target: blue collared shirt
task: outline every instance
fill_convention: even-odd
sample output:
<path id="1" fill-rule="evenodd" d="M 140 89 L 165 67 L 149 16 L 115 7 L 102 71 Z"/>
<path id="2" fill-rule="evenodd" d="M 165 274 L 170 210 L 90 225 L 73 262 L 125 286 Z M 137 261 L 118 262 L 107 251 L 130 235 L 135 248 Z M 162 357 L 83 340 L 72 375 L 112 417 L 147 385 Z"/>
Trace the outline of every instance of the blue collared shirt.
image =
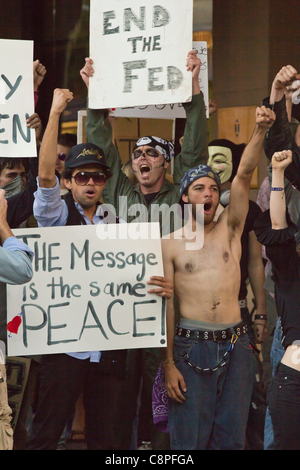
<path id="1" fill-rule="evenodd" d="M 31 249 L 24 243 L 13 236 L 11 236 L 5 240 L 2 247 L 0 247 L 0 282 L 8 284 L 23 284 L 30 281 L 33 275 L 33 273 L 31 261 L 34 255 Z"/>
<path id="2" fill-rule="evenodd" d="M 35 217 L 40 227 L 63 226 L 66 224 L 68 217 L 68 208 L 66 202 L 61 197 L 59 182 L 58 178 L 56 176 L 56 186 L 53 188 L 44 188 L 40 187 L 38 177 L 37 180 L 37 190 L 34 194 L 35 199 L 33 207 Z M 68 355 L 78 359 L 82 359 L 82 360 L 90 358 L 90 362 L 99 362 L 101 355 L 101 351 L 93 351 L 91 352 L 68 353 Z M 104 216 L 103 210 L 100 204 L 93 217 L 93 224 L 104 224 L 105 223 L 100 217 Z M 91 221 L 84 214 L 82 207 L 74 201 L 77 209 L 83 216 L 87 224 L 88 225 L 92 225 Z M 120 223 L 124 223 L 124 221 L 120 219 Z"/>

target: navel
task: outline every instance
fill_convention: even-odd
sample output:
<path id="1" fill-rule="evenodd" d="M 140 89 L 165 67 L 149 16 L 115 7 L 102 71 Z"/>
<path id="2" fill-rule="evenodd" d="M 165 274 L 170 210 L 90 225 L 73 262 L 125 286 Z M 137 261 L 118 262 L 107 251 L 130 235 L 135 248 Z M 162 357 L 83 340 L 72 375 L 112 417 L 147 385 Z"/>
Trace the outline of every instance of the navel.
<path id="1" fill-rule="evenodd" d="M 229 254 L 227 251 L 223 254 L 223 258 L 226 264 L 229 260 Z"/>
<path id="2" fill-rule="evenodd" d="M 213 305 L 212 310 L 218 309 L 217 308 L 220 304 L 220 302 L 215 302 Z"/>

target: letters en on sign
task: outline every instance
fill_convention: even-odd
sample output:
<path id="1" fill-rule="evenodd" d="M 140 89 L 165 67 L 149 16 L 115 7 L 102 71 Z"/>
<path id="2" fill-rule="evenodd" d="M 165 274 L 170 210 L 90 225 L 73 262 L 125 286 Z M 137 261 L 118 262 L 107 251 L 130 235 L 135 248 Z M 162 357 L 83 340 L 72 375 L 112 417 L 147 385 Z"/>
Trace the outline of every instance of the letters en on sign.
<path id="1" fill-rule="evenodd" d="M 71 227 L 60 227 L 25 229 L 14 230 L 15 235 L 22 239 L 35 253 L 33 262 L 34 276 L 30 282 L 22 286 L 7 286 L 7 324 L 8 356 L 21 356 L 60 353 L 129 349 L 166 346 L 165 300 L 154 294 L 146 293 L 150 287 L 147 283 L 149 277 L 154 275 L 163 276 L 163 270 L 159 224 L 125 224 L 89 226 Z M 115 233 L 114 240 L 107 231 L 107 227 Z"/>
<path id="2" fill-rule="evenodd" d="M 128 3 L 118 0 L 91 0 L 90 23 L 90 56 L 94 62 L 95 76 L 90 80 L 89 95 L 89 108 L 116 108 L 130 106 L 157 105 L 161 104 L 186 102 L 191 100 L 192 92 L 192 78 L 191 73 L 186 71 L 186 62 L 187 54 L 192 48 L 193 20 L 193 0 L 188 0 L 184 2 L 177 0 L 129 0 Z"/>
<path id="3" fill-rule="evenodd" d="M 0 153 L 1 157 L 36 157 L 36 148 L 35 131 L 27 127 L 26 121 L 34 112 L 33 64 L 33 41 L 12 40 L 0 39 Z"/>

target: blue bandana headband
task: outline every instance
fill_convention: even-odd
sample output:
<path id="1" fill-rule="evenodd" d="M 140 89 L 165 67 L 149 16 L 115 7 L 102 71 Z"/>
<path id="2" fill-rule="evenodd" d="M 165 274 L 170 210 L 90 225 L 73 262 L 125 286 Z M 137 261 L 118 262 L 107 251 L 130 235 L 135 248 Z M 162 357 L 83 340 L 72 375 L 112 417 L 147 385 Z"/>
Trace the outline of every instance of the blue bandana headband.
<path id="1" fill-rule="evenodd" d="M 167 162 L 170 162 L 171 160 L 174 156 L 174 147 L 172 143 L 164 139 L 152 136 L 141 137 L 135 144 L 134 150 L 140 146 L 146 146 L 146 145 L 154 148 L 160 153 L 161 153 Z"/>
<path id="2" fill-rule="evenodd" d="M 182 197 L 182 196 L 184 192 L 188 187 L 188 186 L 196 180 L 203 177 L 208 177 L 214 180 L 218 186 L 220 193 L 221 181 L 219 175 L 215 172 L 214 172 L 210 166 L 206 165 L 199 165 L 199 166 L 191 169 L 186 172 L 181 182 L 180 187 L 180 197 L 179 204 L 183 204 Z"/>

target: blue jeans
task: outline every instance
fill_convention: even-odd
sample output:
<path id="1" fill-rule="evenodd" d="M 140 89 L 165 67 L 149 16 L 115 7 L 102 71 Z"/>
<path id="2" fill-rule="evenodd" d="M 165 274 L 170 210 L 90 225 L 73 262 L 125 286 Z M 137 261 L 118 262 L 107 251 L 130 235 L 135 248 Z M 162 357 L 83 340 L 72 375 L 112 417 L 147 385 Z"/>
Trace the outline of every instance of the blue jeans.
<path id="1" fill-rule="evenodd" d="M 176 366 L 183 376 L 187 387 L 186 398 L 186 402 L 181 405 L 169 399 L 169 421 L 171 444 L 171 450 L 203 450 L 207 449 L 232 450 L 244 450 L 245 436 L 253 385 L 253 361 L 248 336 L 243 334 L 237 341 L 232 352 L 230 352 L 225 365 L 214 372 L 205 374 L 198 373 L 188 365 L 184 357 L 187 353 L 191 363 L 203 369 L 208 368 L 214 368 L 219 362 L 229 348 L 230 340 L 218 341 L 200 341 L 183 338 L 176 336 L 174 343 L 174 358 Z"/>
<path id="2" fill-rule="evenodd" d="M 278 318 L 274 334 L 270 355 L 272 367 L 272 374 L 274 378 L 277 365 L 281 360 L 283 356 L 285 351 L 281 343 L 282 335 L 280 319 Z M 264 450 L 275 450 L 274 443 L 274 436 L 272 422 L 270 414 L 269 406 L 266 411 L 265 425 L 264 434 Z"/>
<path id="3" fill-rule="evenodd" d="M 300 372 L 283 364 L 280 362 L 277 366 L 274 377 L 270 386 L 269 397 L 269 408 L 273 423 L 275 450 L 300 450 L 300 428 L 299 424 L 300 420 Z"/>

